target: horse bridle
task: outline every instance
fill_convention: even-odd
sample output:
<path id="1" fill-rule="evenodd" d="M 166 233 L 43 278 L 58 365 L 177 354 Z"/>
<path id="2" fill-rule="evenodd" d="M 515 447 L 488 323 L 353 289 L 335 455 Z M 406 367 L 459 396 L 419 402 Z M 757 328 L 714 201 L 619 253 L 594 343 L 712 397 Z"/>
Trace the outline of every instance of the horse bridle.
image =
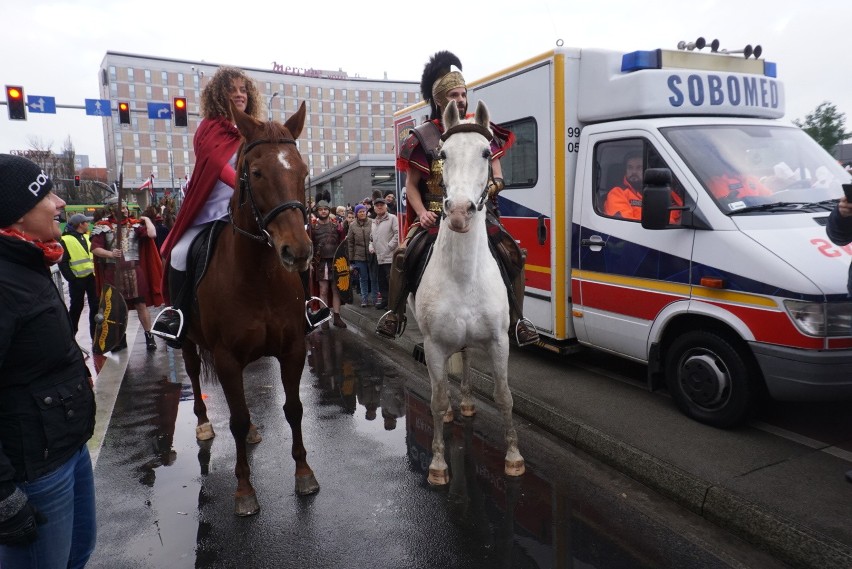
<path id="1" fill-rule="evenodd" d="M 303 203 L 297 200 L 291 200 L 280 204 L 275 207 L 264 216 L 262 216 L 256 205 L 253 195 L 248 170 L 248 162 L 245 157 L 251 149 L 260 144 L 297 144 L 293 138 L 283 138 L 276 140 L 257 140 L 246 145 L 239 154 L 243 162 L 240 173 L 239 182 L 239 194 L 238 207 L 242 207 L 245 203 L 245 197 L 247 196 L 257 226 L 260 234 L 251 233 L 239 227 L 234 219 L 230 203 L 228 209 L 229 221 L 236 232 L 256 240 L 265 242 L 268 246 L 273 247 L 273 243 L 267 227 L 277 215 L 289 209 L 297 209 L 301 211 L 306 227 L 308 222 L 308 217 L 306 209 Z"/>
<path id="2" fill-rule="evenodd" d="M 440 139 L 443 144 L 452 134 L 463 132 L 473 132 L 484 136 L 489 142 L 493 140 L 493 133 L 487 128 L 479 124 L 473 123 L 460 123 L 448 129 L 441 135 Z M 488 193 L 488 183 L 486 183 L 476 203 L 476 207 L 477 211 L 481 211 L 484 206 Z M 442 179 L 441 184 L 442 192 L 445 199 L 447 198 L 446 188 Z M 446 214 L 442 207 L 441 214 L 441 219 L 445 218 Z"/>

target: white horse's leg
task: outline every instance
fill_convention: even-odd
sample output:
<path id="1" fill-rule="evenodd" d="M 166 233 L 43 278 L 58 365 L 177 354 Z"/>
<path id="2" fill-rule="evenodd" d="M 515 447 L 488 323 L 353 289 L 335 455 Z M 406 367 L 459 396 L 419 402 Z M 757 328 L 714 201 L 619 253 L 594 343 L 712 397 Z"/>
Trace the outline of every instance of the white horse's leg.
<path id="1" fill-rule="evenodd" d="M 508 361 L 509 343 L 506 334 L 501 334 L 499 340 L 493 343 L 490 348 L 492 360 L 494 367 L 494 376 L 495 384 L 493 393 L 495 402 L 503 418 L 507 450 L 505 461 L 505 474 L 512 476 L 521 476 L 525 471 L 524 460 L 518 449 L 518 439 L 512 417 L 513 399 L 508 384 Z"/>
<path id="2" fill-rule="evenodd" d="M 442 486 L 449 483 L 449 476 L 448 469 L 444 454 L 445 450 L 443 431 L 444 431 L 444 419 L 450 406 L 448 381 L 446 377 L 446 369 L 448 356 L 431 341 L 427 335 L 424 339 L 424 348 L 426 362 L 431 384 L 431 407 L 433 418 L 433 436 L 432 447 L 433 457 L 429 467 L 428 482 L 432 485 Z"/>
<path id="3" fill-rule="evenodd" d="M 461 399 L 460 408 L 462 416 L 467 417 L 473 417 L 476 413 L 474 402 L 472 395 L 472 387 L 470 381 L 470 364 L 469 353 L 467 349 L 461 350 L 462 364 L 462 376 L 460 389 Z"/>

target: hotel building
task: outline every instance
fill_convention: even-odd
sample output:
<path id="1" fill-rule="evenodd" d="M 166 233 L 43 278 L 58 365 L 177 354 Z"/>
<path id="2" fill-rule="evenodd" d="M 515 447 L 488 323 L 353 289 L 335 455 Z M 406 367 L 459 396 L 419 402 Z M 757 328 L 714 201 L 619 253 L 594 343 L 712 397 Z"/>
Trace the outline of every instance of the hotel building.
<path id="1" fill-rule="evenodd" d="M 302 101 L 306 102 L 307 114 L 305 129 L 297 141 L 299 150 L 309 167 L 309 186 L 313 178 L 326 178 L 322 189 L 331 189 L 333 205 L 356 202 L 371 194 L 370 180 L 381 180 L 377 189 L 386 190 L 388 177 L 392 177 L 395 148 L 392 113 L 420 101 L 419 82 L 354 77 L 345 72 L 287 67 L 276 63 L 268 70 L 241 67 L 255 82 L 269 118 L 282 122 L 297 110 Z M 199 122 L 201 90 L 221 64 L 156 57 L 108 51 L 101 65 L 99 81 L 101 98 L 112 100 L 113 115 L 103 119 L 107 167 L 111 180 L 123 173 L 124 188 L 139 188 L 152 177 L 157 195 L 180 188 L 191 174 L 194 163 L 193 136 Z M 149 118 L 148 103 L 173 105 L 174 97 L 186 97 L 188 112 L 188 127 L 175 127 L 173 119 Z M 359 187 L 348 187 L 345 179 L 327 179 L 323 174 L 343 164 L 361 164 L 371 170 L 357 177 Z M 131 124 L 121 125 L 116 107 L 119 101 L 129 103 Z M 138 192 L 138 201 L 144 205 L 147 192 Z"/>

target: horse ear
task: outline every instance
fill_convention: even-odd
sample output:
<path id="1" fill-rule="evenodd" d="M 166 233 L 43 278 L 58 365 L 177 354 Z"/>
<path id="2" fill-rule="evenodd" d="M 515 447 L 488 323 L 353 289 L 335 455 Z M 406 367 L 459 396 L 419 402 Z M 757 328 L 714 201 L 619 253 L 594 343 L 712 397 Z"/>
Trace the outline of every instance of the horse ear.
<path id="1" fill-rule="evenodd" d="M 293 138 L 297 140 L 303 129 L 306 116 L 306 108 L 304 100 L 300 106 L 297 112 L 290 117 L 285 123 L 284 125 L 290 132 Z"/>
<path id="2" fill-rule="evenodd" d="M 263 124 L 257 120 L 236 108 L 232 102 L 229 102 L 230 110 L 239 131 L 242 136 L 247 140 L 253 139 L 253 134 L 256 128 Z"/>
<path id="3" fill-rule="evenodd" d="M 449 101 L 449 104 L 447 105 L 442 117 L 445 131 L 458 124 L 460 120 L 459 115 L 458 109 L 455 101 Z"/>
<path id="4" fill-rule="evenodd" d="M 490 122 L 490 116 L 487 107 L 483 101 L 479 100 L 477 103 L 475 114 L 475 123 L 486 128 L 489 128 Z"/>

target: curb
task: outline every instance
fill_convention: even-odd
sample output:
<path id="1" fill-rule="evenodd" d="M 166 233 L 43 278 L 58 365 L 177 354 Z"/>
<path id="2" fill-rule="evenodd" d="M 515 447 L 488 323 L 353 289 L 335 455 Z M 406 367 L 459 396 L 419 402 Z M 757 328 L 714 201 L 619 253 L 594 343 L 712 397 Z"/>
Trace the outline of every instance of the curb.
<path id="1" fill-rule="evenodd" d="M 703 518 L 721 527 L 794 567 L 828 569 L 847 569 L 852 566 L 852 548 L 822 534 L 776 514 L 730 490 L 714 484 L 659 459 L 641 450 L 545 404 L 526 394 L 513 389 L 513 412 L 564 441 L 631 477 Z M 489 375 L 471 366 L 471 385 L 478 395 L 492 402 L 494 382 Z M 373 334 L 376 321 L 344 305 L 340 313 L 366 334 Z M 386 345 L 407 351 L 413 358 L 420 347 L 409 337 L 403 336 Z M 450 374 L 452 381 L 459 384 L 459 378 Z"/>

